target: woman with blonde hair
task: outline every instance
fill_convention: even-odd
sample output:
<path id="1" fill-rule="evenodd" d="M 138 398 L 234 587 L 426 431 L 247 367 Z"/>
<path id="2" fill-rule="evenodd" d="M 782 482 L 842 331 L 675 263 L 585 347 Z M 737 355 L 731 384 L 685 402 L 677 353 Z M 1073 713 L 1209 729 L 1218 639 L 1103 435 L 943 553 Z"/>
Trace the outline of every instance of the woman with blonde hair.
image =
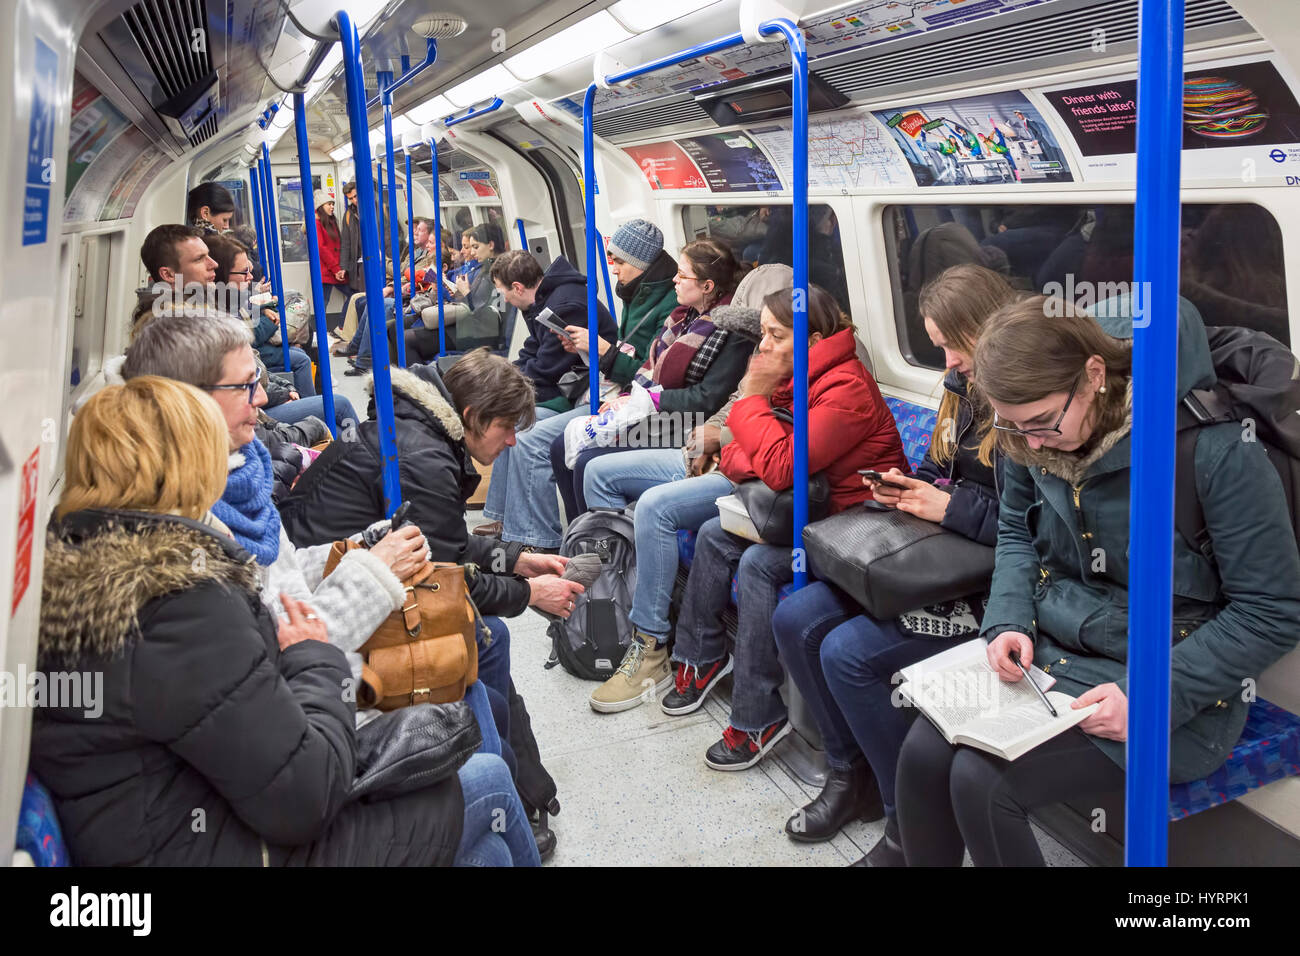
<path id="1" fill-rule="evenodd" d="M 80 865 L 417 865 L 506 862 L 515 851 L 522 818 L 504 762 L 492 755 L 474 755 L 457 776 L 379 803 L 349 803 L 358 758 L 353 704 L 341 690 L 352 675 L 343 653 L 328 642 L 325 626 L 307 603 L 281 596 L 288 618 L 278 623 L 262 603 L 253 561 L 208 513 L 226 484 L 227 427 L 217 403 L 198 389 L 173 379 L 145 375 L 99 391 L 74 418 L 68 444 L 64 490 L 47 536 L 38 655 L 42 671 L 87 671 L 103 677 L 95 710 L 53 705 L 36 711 L 32 737 L 31 768 L 52 792 L 72 858 Z M 515 828 L 500 836 L 483 817 L 484 807 L 498 809 Z M 523 853 L 537 853 L 523 823 Z"/>
<path id="2" fill-rule="evenodd" d="M 830 840 L 854 817 L 886 815 L 884 835 L 862 861 L 864 865 L 902 865 L 894 789 L 895 764 L 915 711 L 892 706 L 893 673 L 976 634 L 984 596 L 915 610 L 892 620 L 878 620 L 833 585 L 816 581 L 780 604 L 773 615 L 772 626 L 783 663 L 805 698 L 823 736 L 830 773 L 821 793 L 786 823 L 787 835 L 803 843 Z M 878 502 L 940 525 L 944 529 L 990 546 L 996 542 L 998 525 L 997 468 L 990 411 L 970 384 L 975 346 L 987 318 L 1018 295 L 999 273 L 966 263 L 949 268 L 922 289 L 918 303 L 930 341 L 943 351 L 947 372 L 931 443 L 915 478 L 894 467 L 884 472 L 886 483 L 866 480 Z"/>

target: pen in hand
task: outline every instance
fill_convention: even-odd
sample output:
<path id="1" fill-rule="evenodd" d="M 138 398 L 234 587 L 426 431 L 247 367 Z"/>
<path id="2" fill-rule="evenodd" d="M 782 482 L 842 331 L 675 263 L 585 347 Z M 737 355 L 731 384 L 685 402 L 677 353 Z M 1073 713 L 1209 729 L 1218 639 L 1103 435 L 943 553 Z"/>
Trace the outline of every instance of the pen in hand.
<path id="1" fill-rule="evenodd" d="M 1059 716 L 1057 712 L 1042 690 L 1033 679 L 1028 671 L 1021 662 L 1019 656 L 1018 652 L 1013 650 L 1009 655 L 1010 658 L 1022 672 L 1028 682 L 1036 692 L 1047 708 L 1051 716 L 1055 718 Z"/>

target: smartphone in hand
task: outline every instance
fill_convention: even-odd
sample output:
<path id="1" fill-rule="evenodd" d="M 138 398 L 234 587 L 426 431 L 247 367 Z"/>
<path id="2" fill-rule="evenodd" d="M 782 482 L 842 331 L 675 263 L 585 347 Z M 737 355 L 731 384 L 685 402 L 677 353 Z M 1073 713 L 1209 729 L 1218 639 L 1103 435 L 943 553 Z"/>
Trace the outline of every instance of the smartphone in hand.
<path id="1" fill-rule="evenodd" d="M 907 486 L 888 480 L 890 476 L 882 475 L 879 471 L 868 469 L 861 469 L 857 472 L 864 477 L 876 482 L 887 487 L 902 491 L 907 490 Z"/>

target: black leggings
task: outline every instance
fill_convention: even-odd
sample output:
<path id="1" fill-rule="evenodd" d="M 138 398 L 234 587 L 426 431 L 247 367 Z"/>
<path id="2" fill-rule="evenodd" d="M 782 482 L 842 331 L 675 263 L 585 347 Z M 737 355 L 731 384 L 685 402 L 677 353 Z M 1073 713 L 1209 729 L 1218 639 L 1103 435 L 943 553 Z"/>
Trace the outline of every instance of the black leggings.
<path id="1" fill-rule="evenodd" d="M 950 745 L 927 718 L 916 719 L 902 748 L 898 766 L 896 798 L 903 848 L 909 866 L 961 866 L 964 845 L 976 866 L 1043 866 L 1044 860 L 1026 815 L 1029 808 L 1070 799 L 1123 791 L 1125 775 L 1077 726 L 1010 762 L 970 747 Z"/>

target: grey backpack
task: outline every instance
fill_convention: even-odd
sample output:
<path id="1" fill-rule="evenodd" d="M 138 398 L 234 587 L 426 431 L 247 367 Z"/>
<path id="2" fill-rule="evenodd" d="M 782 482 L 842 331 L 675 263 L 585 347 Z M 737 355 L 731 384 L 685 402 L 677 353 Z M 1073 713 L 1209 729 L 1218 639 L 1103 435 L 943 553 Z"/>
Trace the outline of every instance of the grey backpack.
<path id="1" fill-rule="evenodd" d="M 633 518 L 630 510 L 593 508 L 570 523 L 562 542 L 560 554 L 569 557 L 585 553 L 597 553 L 602 559 L 601 573 L 588 589 L 576 599 L 574 609 L 567 620 L 553 620 L 548 630 L 553 642 L 552 656 L 546 667 L 552 667 L 557 663 L 570 673 L 587 680 L 606 681 L 619 665 L 632 638 L 633 628 L 629 616 L 636 585 L 636 557 Z"/>

